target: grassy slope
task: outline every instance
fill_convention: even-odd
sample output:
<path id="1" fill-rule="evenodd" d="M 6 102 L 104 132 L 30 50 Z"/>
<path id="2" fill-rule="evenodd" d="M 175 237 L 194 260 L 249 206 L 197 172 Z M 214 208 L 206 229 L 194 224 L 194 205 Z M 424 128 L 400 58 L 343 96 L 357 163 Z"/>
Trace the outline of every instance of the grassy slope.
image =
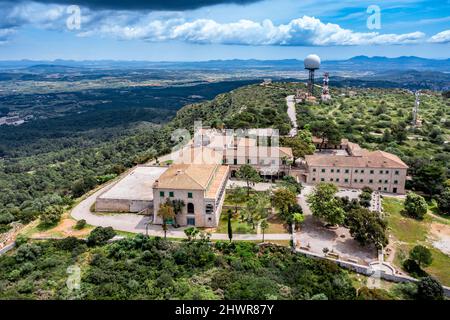
<path id="1" fill-rule="evenodd" d="M 428 238 L 429 229 L 433 218 L 427 215 L 425 219 L 421 221 L 416 220 L 402 215 L 403 203 L 399 200 L 391 198 L 383 198 L 383 206 L 384 210 L 387 214 L 390 235 L 394 237 L 392 240 L 396 241 L 397 250 L 394 263 L 397 267 L 401 268 L 403 260 L 407 258 L 409 251 L 416 245 L 420 244 L 429 248 L 432 252 L 433 260 L 432 265 L 425 269 L 428 273 L 435 277 L 445 285 L 450 286 L 450 257 L 432 246 Z"/>

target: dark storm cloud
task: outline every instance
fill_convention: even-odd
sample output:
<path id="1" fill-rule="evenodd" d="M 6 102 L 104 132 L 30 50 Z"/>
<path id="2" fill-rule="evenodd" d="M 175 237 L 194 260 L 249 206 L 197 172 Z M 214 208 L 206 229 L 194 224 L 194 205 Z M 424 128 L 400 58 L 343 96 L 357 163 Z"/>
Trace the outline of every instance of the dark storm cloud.
<path id="1" fill-rule="evenodd" d="M 263 0 L 33 0 L 40 3 L 49 4 L 78 5 L 88 7 L 94 9 L 132 10 L 153 10 L 176 11 L 180 11 L 220 4 L 247 4 L 261 1 Z M 0 2 L 12 3 L 17 3 L 17 1 L 5 0 L 0 0 Z"/>

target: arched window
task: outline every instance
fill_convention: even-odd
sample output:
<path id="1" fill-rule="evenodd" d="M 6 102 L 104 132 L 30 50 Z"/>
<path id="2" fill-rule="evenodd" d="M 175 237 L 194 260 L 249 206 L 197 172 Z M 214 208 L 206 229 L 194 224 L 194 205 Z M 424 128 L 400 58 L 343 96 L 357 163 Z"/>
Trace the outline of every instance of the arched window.
<path id="1" fill-rule="evenodd" d="M 206 207 L 206 214 L 212 214 L 214 209 L 214 206 L 211 204 L 207 204 Z"/>
<path id="2" fill-rule="evenodd" d="M 190 214 L 194 214 L 194 204 L 192 203 L 188 203 L 187 208 L 187 213 Z"/>

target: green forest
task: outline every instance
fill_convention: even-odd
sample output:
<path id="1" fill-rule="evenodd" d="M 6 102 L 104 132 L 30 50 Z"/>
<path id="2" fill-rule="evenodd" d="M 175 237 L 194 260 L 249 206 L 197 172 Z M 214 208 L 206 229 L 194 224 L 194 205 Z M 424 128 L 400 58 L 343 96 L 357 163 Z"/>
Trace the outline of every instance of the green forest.
<path id="1" fill-rule="evenodd" d="M 33 242 L 20 242 L 16 252 L 0 258 L 0 299 L 197 299 L 281 299 L 332 300 L 413 298 L 417 292 L 416 285 L 397 285 L 392 293 L 379 289 L 372 289 L 362 286 L 357 293 L 351 274 L 329 261 L 312 259 L 292 252 L 289 248 L 270 244 L 258 245 L 247 242 L 221 242 L 211 243 L 207 237 L 179 242 L 137 235 L 132 238 L 128 238 L 108 244 L 97 236 L 94 242 L 90 236 L 87 241 L 71 237 L 61 240 Z M 71 275 L 77 276 L 75 269 L 79 269 L 79 290 L 72 290 L 66 285 L 67 277 Z"/>

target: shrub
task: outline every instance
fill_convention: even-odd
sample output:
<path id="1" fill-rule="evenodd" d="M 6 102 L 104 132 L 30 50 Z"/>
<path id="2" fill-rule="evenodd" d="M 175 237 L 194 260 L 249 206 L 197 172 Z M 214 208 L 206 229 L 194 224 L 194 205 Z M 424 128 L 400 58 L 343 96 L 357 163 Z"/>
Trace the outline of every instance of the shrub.
<path id="1" fill-rule="evenodd" d="M 404 283 L 400 283 L 395 285 L 392 290 L 394 294 L 398 295 L 403 299 L 415 299 L 415 298 L 417 294 L 417 284 L 413 282 L 406 282 Z"/>
<path id="2" fill-rule="evenodd" d="M 408 192 L 404 205 L 404 213 L 409 216 L 415 218 L 419 219 L 423 219 L 423 218 L 427 211 L 428 207 L 426 202 L 424 198 L 423 197 L 412 192 Z"/>
<path id="3" fill-rule="evenodd" d="M 23 235 L 21 235 L 19 234 L 16 238 L 15 243 L 17 248 L 18 247 L 19 247 L 24 244 L 28 242 L 29 238 L 27 236 Z"/>
<path id="4" fill-rule="evenodd" d="M 358 291 L 358 299 L 361 300 L 388 300 L 392 299 L 392 296 L 385 290 L 377 288 L 373 288 L 363 287 Z"/>
<path id="5" fill-rule="evenodd" d="M 80 220 L 78 220 L 75 225 L 74 228 L 78 230 L 79 230 L 83 229 L 86 225 L 86 220 L 82 219 Z"/>
<path id="6" fill-rule="evenodd" d="M 72 251 L 80 246 L 84 244 L 84 241 L 76 238 L 77 237 L 66 237 L 66 238 L 59 240 L 55 243 L 55 246 L 59 249 L 68 251 Z"/>
<path id="7" fill-rule="evenodd" d="M 62 207 L 58 206 L 49 206 L 41 213 L 40 218 L 42 224 L 45 225 L 53 225 L 57 223 L 58 223 L 61 218 L 63 211 Z"/>
<path id="8" fill-rule="evenodd" d="M 439 209 L 442 214 L 446 214 L 449 215 L 450 213 L 450 187 L 446 187 L 437 199 Z"/>
<path id="9" fill-rule="evenodd" d="M 21 245 L 17 250 L 15 258 L 16 258 L 16 261 L 20 262 L 31 261 L 36 259 L 41 255 L 42 251 L 41 247 L 35 244 L 30 243 L 26 243 L 26 244 Z"/>
<path id="10" fill-rule="evenodd" d="M 13 221 L 16 220 L 14 216 L 10 213 L 5 210 L 6 211 L 0 212 L 0 224 L 8 224 Z"/>
<path id="11" fill-rule="evenodd" d="M 425 271 L 421 269 L 419 265 L 416 261 L 411 259 L 408 259 L 403 262 L 403 266 L 406 271 L 411 275 L 417 277 L 423 277 L 428 275 Z"/>
<path id="12" fill-rule="evenodd" d="M 430 277 L 423 277 L 419 282 L 417 286 L 417 299 L 422 300 L 442 300 L 444 295 L 443 290 L 443 288 L 438 281 Z"/>
<path id="13" fill-rule="evenodd" d="M 116 234 L 112 227 L 97 227 L 93 230 L 92 230 L 88 237 L 87 242 L 89 246 L 101 245 L 106 244 L 109 239 L 113 238 Z"/>
<path id="14" fill-rule="evenodd" d="M 429 266 L 432 262 L 432 256 L 431 251 L 427 248 L 421 245 L 417 245 L 410 251 L 409 255 L 410 259 L 415 261 L 418 265 L 420 268 Z"/>

